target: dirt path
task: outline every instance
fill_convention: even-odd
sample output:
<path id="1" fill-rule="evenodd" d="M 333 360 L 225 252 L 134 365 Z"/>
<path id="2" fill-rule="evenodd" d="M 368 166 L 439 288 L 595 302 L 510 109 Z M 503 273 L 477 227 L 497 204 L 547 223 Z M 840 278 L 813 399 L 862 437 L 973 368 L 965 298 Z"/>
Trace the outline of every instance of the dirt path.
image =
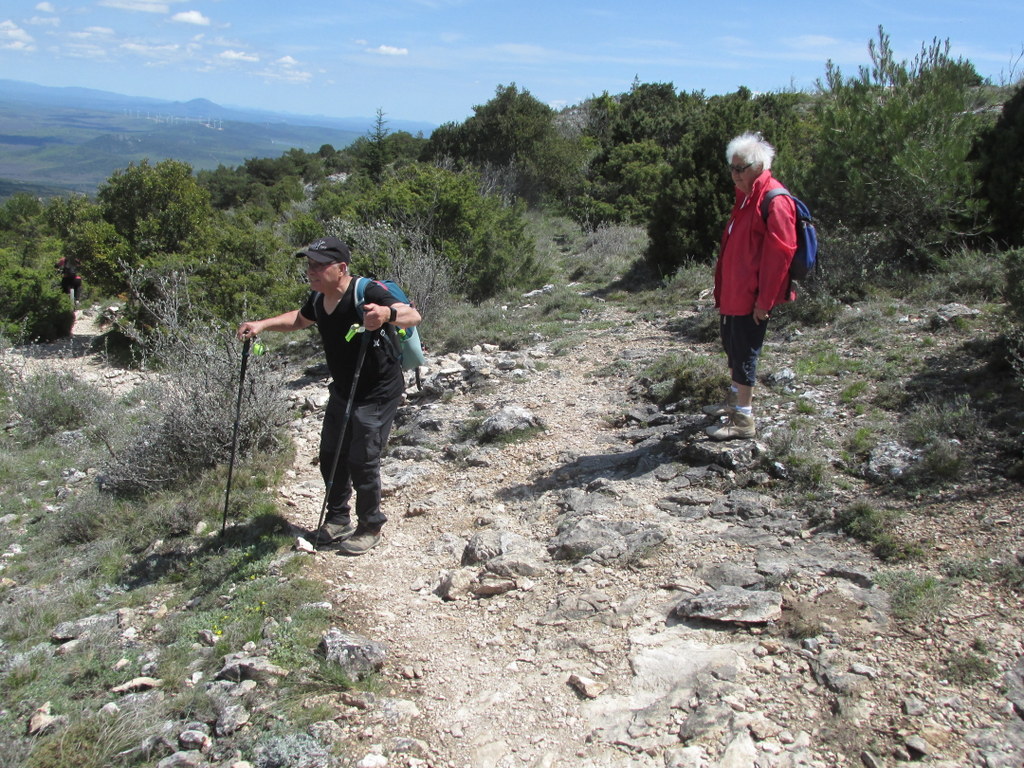
<path id="1" fill-rule="evenodd" d="M 593 725 L 583 710 L 581 696 L 566 683 L 571 674 L 608 680 L 629 677 L 624 639 L 602 631 L 587 639 L 561 628 L 538 625 L 558 591 L 576 590 L 593 576 L 566 568 L 526 582 L 519 590 L 486 599 L 443 600 L 432 592 L 445 572 L 458 571 L 465 542 L 484 528 L 496 528 L 534 539 L 549 536 L 554 506 L 533 486 L 578 456 L 604 453 L 617 444 L 610 423 L 627 406 L 628 377 L 595 376 L 620 354 L 626 341 L 619 327 L 586 336 L 565 358 L 542 357 L 548 364 L 520 384 L 457 398 L 443 409 L 446 420 L 463 420 L 510 403 L 524 406 L 541 419 L 546 430 L 528 441 L 496 451 L 487 466 L 455 466 L 450 462 L 430 462 L 430 472 L 413 484 L 389 494 L 384 503 L 390 518 L 382 545 L 361 558 L 347 558 L 328 552 L 317 555 L 323 575 L 352 630 L 388 644 L 390 657 L 384 674 L 388 693 L 412 700 L 421 714 L 411 725 L 440 764 L 474 766 L 521 765 L 525 766 L 586 765 L 589 753 L 607 753 L 607 746 L 586 744 Z M 323 483 L 312 461 L 317 445 L 311 430 L 297 457 L 295 482 L 284 492 L 296 505 L 295 523 L 314 528 Z M 632 330 L 628 344 L 634 347 L 648 331 L 641 326 Z M 369 749 L 377 734 L 365 738 Z"/>

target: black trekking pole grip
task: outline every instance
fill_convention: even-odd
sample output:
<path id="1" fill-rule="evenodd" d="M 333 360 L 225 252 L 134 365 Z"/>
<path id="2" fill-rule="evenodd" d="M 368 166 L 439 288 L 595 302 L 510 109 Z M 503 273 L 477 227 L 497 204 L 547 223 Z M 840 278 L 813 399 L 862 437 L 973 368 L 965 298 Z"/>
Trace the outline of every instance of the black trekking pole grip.
<path id="1" fill-rule="evenodd" d="M 240 421 L 240 415 L 244 389 L 244 382 L 251 343 L 251 337 L 246 337 L 243 345 L 235 419 L 234 423 L 227 481 L 221 533 L 221 537 L 225 534 L 233 472 Z"/>
<path id="2" fill-rule="evenodd" d="M 334 452 L 331 469 L 326 484 L 326 490 L 318 521 L 317 531 L 323 526 L 330 495 L 333 485 L 345 436 L 351 416 L 358 383 L 368 344 L 367 335 L 365 331 L 360 334 L 360 349 L 345 410 L 337 444 Z"/>

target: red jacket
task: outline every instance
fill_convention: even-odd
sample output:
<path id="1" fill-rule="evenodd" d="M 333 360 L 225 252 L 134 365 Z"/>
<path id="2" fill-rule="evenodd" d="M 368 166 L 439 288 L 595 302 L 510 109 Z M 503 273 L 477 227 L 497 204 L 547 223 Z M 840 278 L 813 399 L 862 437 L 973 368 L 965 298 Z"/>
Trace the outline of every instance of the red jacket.
<path id="1" fill-rule="evenodd" d="M 722 315 L 751 315 L 756 307 L 768 312 L 778 304 L 795 299 L 788 273 L 797 245 L 795 203 L 787 196 L 778 196 L 771 201 L 767 223 L 762 217 L 760 209 L 761 201 L 768 190 L 784 186 L 766 170 L 755 181 L 748 199 L 738 188 L 730 220 L 723 233 L 718 261 L 716 265 L 714 294 L 716 306 Z"/>

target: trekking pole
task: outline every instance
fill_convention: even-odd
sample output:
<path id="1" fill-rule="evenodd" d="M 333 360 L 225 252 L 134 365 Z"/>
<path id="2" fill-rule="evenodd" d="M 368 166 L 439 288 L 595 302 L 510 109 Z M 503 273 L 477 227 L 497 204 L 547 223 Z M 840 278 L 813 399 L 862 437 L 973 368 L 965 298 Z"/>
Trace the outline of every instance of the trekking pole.
<path id="1" fill-rule="evenodd" d="M 366 332 L 354 324 L 345 338 L 349 341 L 355 332 L 361 332 L 360 347 L 356 365 L 337 444 L 334 454 L 330 473 L 328 477 L 324 499 L 320 512 L 317 530 L 324 524 L 326 511 L 347 429 L 350 420 L 360 374 L 368 345 Z M 315 549 L 316 544 L 314 535 L 313 545 Z"/>
<path id="2" fill-rule="evenodd" d="M 236 450 L 244 383 L 248 357 L 250 352 L 251 338 L 247 336 L 243 345 L 236 410 L 233 433 L 225 498 L 221 536 L 225 535 L 232 479 Z"/>

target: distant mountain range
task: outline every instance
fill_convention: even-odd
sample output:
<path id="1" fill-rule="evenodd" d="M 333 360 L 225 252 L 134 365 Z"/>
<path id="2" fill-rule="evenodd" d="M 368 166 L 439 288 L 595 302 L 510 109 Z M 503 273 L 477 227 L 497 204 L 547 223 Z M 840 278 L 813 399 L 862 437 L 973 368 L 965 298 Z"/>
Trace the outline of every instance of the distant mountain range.
<path id="1" fill-rule="evenodd" d="M 238 165 L 252 157 L 277 157 L 292 147 L 314 152 L 326 143 L 339 149 L 370 132 L 376 117 L 332 118 L 221 106 L 205 99 L 176 102 L 75 87 L 47 87 L 26 82 L 0 79 L 0 199 L 20 190 L 43 195 L 71 191 L 92 192 L 116 170 L 147 158 L 153 163 L 170 157 L 187 162 L 196 170 Z M 388 130 L 428 135 L 436 125 L 386 118 Z"/>

